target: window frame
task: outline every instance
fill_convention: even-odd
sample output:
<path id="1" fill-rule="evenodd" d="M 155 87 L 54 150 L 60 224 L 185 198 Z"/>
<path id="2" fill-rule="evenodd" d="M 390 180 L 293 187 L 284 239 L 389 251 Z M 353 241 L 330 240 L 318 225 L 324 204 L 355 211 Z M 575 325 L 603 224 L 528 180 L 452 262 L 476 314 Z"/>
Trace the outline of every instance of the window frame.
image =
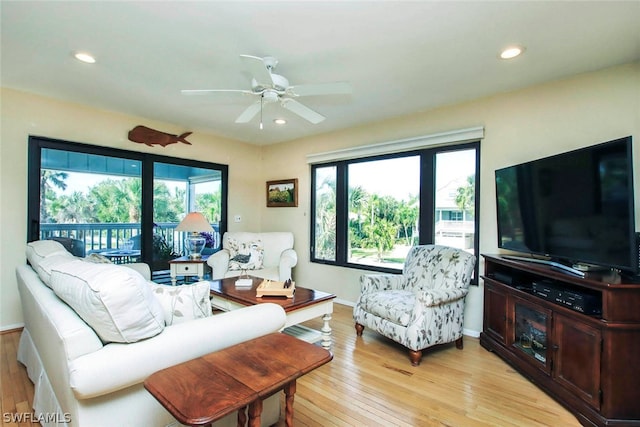
<path id="1" fill-rule="evenodd" d="M 40 235 L 40 176 L 42 163 L 41 158 L 42 149 L 51 149 L 129 159 L 141 162 L 142 197 L 140 226 L 142 236 L 141 247 L 142 261 L 151 265 L 153 256 L 152 251 L 146 248 L 153 248 L 153 233 L 143 230 L 153 230 L 154 164 L 157 163 L 219 170 L 221 174 L 221 211 L 219 227 L 219 233 L 221 237 L 227 230 L 228 224 L 228 165 L 140 152 L 129 150 L 94 145 L 38 136 L 29 136 L 28 144 L 27 223 L 27 242 L 38 240 Z"/>
<path id="2" fill-rule="evenodd" d="M 435 200 L 436 160 L 437 154 L 453 151 L 475 150 L 475 179 L 474 212 L 474 251 L 476 259 L 472 281 L 474 285 L 478 284 L 480 204 L 480 140 L 476 141 L 426 147 L 421 149 L 385 154 L 381 154 L 349 159 L 343 159 L 310 164 L 311 183 L 310 248 L 309 247 L 310 262 L 315 263 L 375 272 L 396 274 L 401 273 L 401 269 L 382 267 L 348 262 L 348 198 L 349 194 L 348 183 L 348 167 L 351 164 L 420 155 L 420 179 L 419 202 L 420 206 L 419 221 L 419 245 L 433 244 L 435 237 Z M 335 261 L 331 260 L 316 258 L 315 254 L 316 232 L 315 228 L 316 216 L 316 169 L 326 167 L 336 167 L 336 234 Z"/>

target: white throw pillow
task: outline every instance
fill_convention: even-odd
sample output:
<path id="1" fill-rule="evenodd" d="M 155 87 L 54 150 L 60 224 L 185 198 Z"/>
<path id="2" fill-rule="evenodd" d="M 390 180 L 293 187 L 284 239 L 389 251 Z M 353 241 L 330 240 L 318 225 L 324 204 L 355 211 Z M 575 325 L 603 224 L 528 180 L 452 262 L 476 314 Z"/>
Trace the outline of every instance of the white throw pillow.
<path id="1" fill-rule="evenodd" d="M 153 282 L 148 282 L 155 296 L 163 307 L 166 325 L 170 325 L 211 316 L 212 312 L 210 301 L 210 285 L 208 281 L 203 281 L 193 284 L 186 284 L 178 286 L 173 286 L 157 284 Z"/>
<path id="2" fill-rule="evenodd" d="M 79 260 L 61 264 L 51 270 L 51 286 L 56 294 L 77 312 L 80 317 L 92 328 L 104 342 L 114 342 L 131 343 L 158 335 L 164 328 L 164 318 L 162 306 L 153 295 L 146 281 L 140 273 L 127 267 L 110 264 L 96 264 Z"/>
<path id="3" fill-rule="evenodd" d="M 38 275 L 45 285 L 51 288 L 50 279 L 52 269 L 58 266 L 72 261 L 77 260 L 77 258 L 70 253 L 66 251 L 62 253 L 57 252 L 42 259 L 34 268 Z"/>
<path id="4" fill-rule="evenodd" d="M 227 242 L 230 255 L 229 265 L 228 270 L 251 270 L 262 269 L 263 267 L 264 250 L 262 241 L 258 239 L 250 242 L 240 242 L 233 238 L 229 238 Z"/>
<path id="5" fill-rule="evenodd" d="M 28 242 L 26 250 L 26 256 L 29 263 L 35 271 L 36 270 L 41 261 L 50 256 L 55 255 L 64 255 L 66 254 L 71 255 L 64 247 L 63 245 L 56 241 L 52 240 L 37 240 L 39 241 Z"/>

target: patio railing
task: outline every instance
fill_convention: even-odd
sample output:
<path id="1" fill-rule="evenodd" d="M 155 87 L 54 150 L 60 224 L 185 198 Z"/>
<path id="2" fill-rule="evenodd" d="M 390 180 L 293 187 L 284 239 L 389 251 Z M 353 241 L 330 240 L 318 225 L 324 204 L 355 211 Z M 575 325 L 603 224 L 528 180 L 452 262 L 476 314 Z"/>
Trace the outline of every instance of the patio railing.
<path id="1" fill-rule="evenodd" d="M 64 224 L 52 223 L 42 223 L 40 227 L 40 239 L 47 239 L 53 237 L 67 237 L 83 241 L 86 254 L 95 252 L 106 251 L 114 249 L 120 249 L 124 241 L 134 240 L 134 249 L 140 249 L 140 240 L 141 228 L 140 223 L 68 223 Z M 162 235 L 169 246 L 175 253 L 184 254 L 184 245 L 183 232 L 175 232 L 178 223 L 167 223 L 155 223 L 154 232 Z M 216 242 L 220 242 L 216 232 Z"/>

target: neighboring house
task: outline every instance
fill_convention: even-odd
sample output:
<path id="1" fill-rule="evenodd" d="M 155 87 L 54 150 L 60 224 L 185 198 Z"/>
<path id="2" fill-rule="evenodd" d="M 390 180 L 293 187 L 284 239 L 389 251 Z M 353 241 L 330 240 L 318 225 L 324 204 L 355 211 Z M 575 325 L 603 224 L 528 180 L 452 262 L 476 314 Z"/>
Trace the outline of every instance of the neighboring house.
<path id="1" fill-rule="evenodd" d="M 461 180 L 454 180 L 449 182 L 443 187 L 438 189 L 436 193 L 435 206 L 436 212 L 435 233 L 435 242 L 441 244 L 463 249 L 469 249 L 473 248 L 475 232 L 474 225 L 474 218 L 470 213 L 460 208 L 456 202 L 456 198 L 459 188 L 466 186 L 468 182 Z"/>

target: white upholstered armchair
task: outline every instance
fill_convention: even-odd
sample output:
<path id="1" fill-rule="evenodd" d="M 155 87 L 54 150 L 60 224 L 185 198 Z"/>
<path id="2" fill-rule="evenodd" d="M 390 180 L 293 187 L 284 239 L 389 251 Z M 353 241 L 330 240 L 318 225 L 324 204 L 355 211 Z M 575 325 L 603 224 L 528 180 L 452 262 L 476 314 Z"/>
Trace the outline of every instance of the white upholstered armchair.
<path id="1" fill-rule="evenodd" d="M 249 275 L 274 280 L 284 281 L 291 278 L 292 269 L 297 263 L 297 254 L 293 248 L 294 238 L 292 232 L 265 232 L 261 233 L 247 232 L 227 232 L 223 234 L 222 249 L 209 257 L 207 263 L 212 269 L 212 280 L 238 276 L 244 271 Z"/>
<path id="2" fill-rule="evenodd" d="M 355 305 L 353 313 L 357 335 L 361 336 L 365 326 L 409 348 L 409 359 L 414 366 L 419 365 L 422 355 L 422 350 L 437 344 L 456 342 L 456 347 L 462 350 L 462 334 L 464 311 L 464 301 L 467 294 L 476 258 L 465 251 L 449 247 L 436 245 L 414 246 L 407 255 L 402 274 L 367 274 L 361 276 L 361 294 Z"/>

